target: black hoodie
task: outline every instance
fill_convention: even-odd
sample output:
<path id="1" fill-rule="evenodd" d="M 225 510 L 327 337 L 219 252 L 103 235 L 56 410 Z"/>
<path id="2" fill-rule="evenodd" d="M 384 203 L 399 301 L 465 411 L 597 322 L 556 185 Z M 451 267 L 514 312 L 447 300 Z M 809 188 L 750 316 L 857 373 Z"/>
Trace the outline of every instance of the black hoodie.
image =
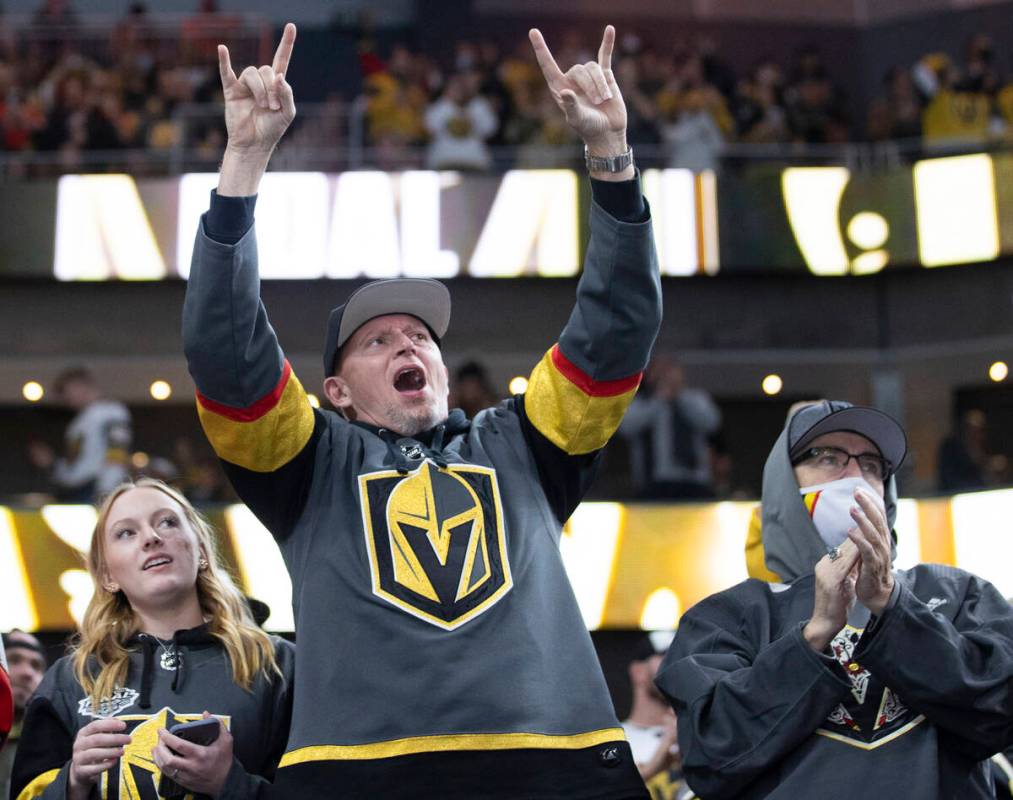
<path id="1" fill-rule="evenodd" d="M 201 718 L 205 710 L 223 719 L 234 739 L 234 762 L 218 800 L 251 800 L 259 797 L 273 776 L 287 740 L 291 712 L 295 646 L 272 636 L 277 663 L 285 678 L 258 676 L 249 692 L 234 684 L 228 657 L 218 640 L 201 627 L 176 632 L 170 647 L 143 633 L 134 638 L 127 682 L 95 709 L 74 675 L 71 657 L 60 658 L 47 672 L 28 707 L 13 773 L 11 800 L 34 798 L 62 800 L 66 799 L 73 744 L 79 730 L 97 719 L 114 717 L 125 721 L 132 740 L 120 761 L 103 775 L 101 797 L 105 800 L 155 800 L 160 773 L 151 756 L 158 729 Z"/>
<path id="2" fill-rule="evenodd" d="M 806 510 L 789 461 L 787 435 L 783 432 L 770 453 L 764 472 L 762 534 L 767 568 L 787 583 L 774 584 L 752 579 L 705 599 L 683 615 L 677 636 L 657 676 L 657 684 L 670 700 L 679 718 L 679 740 L 687 782 L 703 798 L 810 798 L 852 800 L 857 795 L 873 798 L 994 798 L 986 758 L 1013 741 L 1013 608 L 990 583 L 956 568 L 929 564 L 894 573 L 896 586 L 889 609 L 876 620 L 858 603 L 846 625 L 823 654 L 811 650 L 801 633 L 813 610 L 816 562 L 826 551 Z M 897 494 L 891 478 L 885 493 L 888 520 L 894 524 Z"/>

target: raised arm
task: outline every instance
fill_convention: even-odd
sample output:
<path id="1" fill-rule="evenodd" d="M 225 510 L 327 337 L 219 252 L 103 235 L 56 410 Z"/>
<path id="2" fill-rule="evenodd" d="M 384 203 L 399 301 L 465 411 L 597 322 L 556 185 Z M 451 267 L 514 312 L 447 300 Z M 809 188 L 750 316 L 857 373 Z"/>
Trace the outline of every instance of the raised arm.
<path id="1" fill-rule="evenodd" d="M 661 321 L 660 278 L 648 211 L 631 165 L 617 173 L 592 171 L 591 233 L 575 307 L 559 339 L 534 369 L 522 404 L 529 444 L 535 455 L 542 484 L 560 522 L 568 517 L 588 486 L 596 455 L 615 431 L 638 386 Z M 626 109 L 610 65 L 616 31 L 606 26 L 597 61 L 575 66 L 562 73 L 538 30 L 531 30 L 530 39 L 552 96 L 594 157 L 615 157 L 626 152 Z"/>
<path id="2" fill-rule="evenodd" d="M 196 385 L 199 416 L 205 431 L 239 495 L 278 538 L 287 536 L 302 510 L 312 471 L 312 446 L 319 426 L 302 386 L 283 355 L 260 298 L 256 243 L 252 228 L 255 193 L 274 148 L 295 115 L 292 90 L 284 78 L 291 57 L 296 33 L 294 25 L 288 24 L 271 66 L 248 67 L 236 78 L 226 46 L 219 46 L 219 65 L 225 101 L 225 118 L 229 136 L 216 193 L 197 233 L 183 313 L 183 340 L 189 368 Z"/>

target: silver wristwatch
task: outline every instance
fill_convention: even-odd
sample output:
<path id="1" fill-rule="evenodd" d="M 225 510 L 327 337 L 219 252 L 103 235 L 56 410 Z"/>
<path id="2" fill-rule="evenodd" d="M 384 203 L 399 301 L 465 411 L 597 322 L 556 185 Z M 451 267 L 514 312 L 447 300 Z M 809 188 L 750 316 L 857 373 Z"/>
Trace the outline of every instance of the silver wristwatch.
<path id="1" fill-rule="evenodd" d="M 587 145 L 585 145 L 584 152 L 586 166 L 589 172 L 597 172 L 620 173 L 628 167 L 633 164 L 633 152 L 632 147 L 628 147 L 624 153 L 614 156 L 608 157 L 602 157 L 592 156 L 589 151 Z"/>

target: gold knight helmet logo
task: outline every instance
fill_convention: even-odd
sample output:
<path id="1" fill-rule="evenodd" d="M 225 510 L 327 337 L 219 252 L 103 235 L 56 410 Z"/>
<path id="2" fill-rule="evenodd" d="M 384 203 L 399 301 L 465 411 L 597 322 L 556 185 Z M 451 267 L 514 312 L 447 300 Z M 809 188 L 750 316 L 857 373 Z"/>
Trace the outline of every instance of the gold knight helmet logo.
<path id="1" fill-rule="evenodd" d="M 498 485 L 494 469 L 467 465 L 453 465 L 441 470 L 428 459 L 406 476 L 390 470 L 360 476 L 361 499 L 374 594 L 415 617 L 446 630 L 453 630 L 485 612 L 512 589 Z"/>
<path id="2" fill-rule="evenodd" d="M 178 713 L 164 706 L 160 711 L 150 715 L 146 714 L 125 715 L 114 717 L 127 723 L 126 733 L 131 736 L 131 741 L 124 749 L 124 755 L 108 770 L 102 774 L 98 793 L 102 800 L 161 800 L 158 790 L 161 773 L 152 756 L 152 751 L 158 741 L 157 731 L 161 728 L 169 728 L 176 723 L 193 721 L 203 718 L 203 713 Z M 231 719 L 227 716 L 218 716 L 226 728 L 231 728 Z M 188 792 L 182 800 L 193 800 L 194 795 Z"/>

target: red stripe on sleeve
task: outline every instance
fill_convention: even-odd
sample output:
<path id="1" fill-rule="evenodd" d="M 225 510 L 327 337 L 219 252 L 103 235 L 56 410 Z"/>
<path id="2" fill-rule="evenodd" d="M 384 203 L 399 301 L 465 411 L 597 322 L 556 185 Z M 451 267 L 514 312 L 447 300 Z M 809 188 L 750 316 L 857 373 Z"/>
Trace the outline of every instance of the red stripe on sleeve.
<path id="1" fill-rule="evenodd" d="M 586 394 L 593 397 L 609 397 L 624 394 L 639 386 L 643 372 L 638 372 L 628 377 L 609 381 L 596 381 L 567 359 L 556 343 L 551 350 L 551 356 L 553 364 L 560 373 L 570 382 Z"/>
<path id="2" fill-rule="evenodd" d="M 212 412 L 238 422 L 251 422 L 257 420 L 276 407 L 286 386 L 292 371 L 290 363 L 285 359 L 281 377 L 272 391 L 246 408 L 236 408 L 219 403 L 197 392 L 197 399 L 201 406 Z"/>

